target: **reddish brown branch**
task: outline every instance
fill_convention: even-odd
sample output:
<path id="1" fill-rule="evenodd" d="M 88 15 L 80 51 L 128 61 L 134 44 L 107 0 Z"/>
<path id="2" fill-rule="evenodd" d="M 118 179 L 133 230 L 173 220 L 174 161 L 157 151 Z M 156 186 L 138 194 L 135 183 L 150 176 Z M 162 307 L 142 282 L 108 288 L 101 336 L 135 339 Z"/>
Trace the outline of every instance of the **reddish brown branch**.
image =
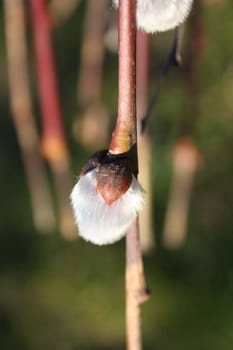
<path id="1" fill-rule="evenodd" d="M 68 199 L 70 188 L 69 177 L 70 179 L 69 166 L 69 159 L 62 122 L 61 111 L 58 94 L 57 81 L 55 67 L 55 60 L 52 46 L 51 29 L 51 24 L 48 9 L 45 0 L 30 0 L 31 6 L 32 20 L 36 57 L 40 104 L 41 108 L 43 133 L 42 138 L 42 151 L 49 162 L 51 166 L 55 180 L 59 203 L 60 215 L 60 228 L 62 233 L 67 237 L 71 238 L 75 237 L 75 233 L 71 211 Z"/>
<path id="2" fill-rule="evenodd" d="M 48 11 L 44 0 L 31 0 L 32 20 L 37 68 L 40 102 L 43 125 L 43 137 L 45 144 L 47 140 L 52 138 L 60 140 L 64 140 L 64 133 L 62 124 L 61 111 L 57 88 L 57 81 L 55 69 L 55 62 L 52 48 L 51 31 L 51 25 Z"/>
<path id="3" fill-rule="evenodd" d="M 135 11 L 132 10 L 135 8 L 135 0 L 130 1 L 120 1 L 119 5 L 118 24 L 118 37 L 119 59 L 118 93 L 118 109 L 117 122 L 110 146 L 110 152 L 114 154 L 128 152 L 132 145 L 136 143 L 136 97 L 136 34 Z"/>
<path id="4" fill-rule="evenodd" d="M 137 138 L 136 119 L 136 21 L 135 16 L 136 0 L 125 0 L 119 2 L 118 25 L 119 68 L 118 83 L 118 111 L 116 127 L 112 139 L 110 146 L 110 152 L 116 154 L 129 151 L 136 143 Z M 126 320 L 127 350 L 137 350 L 141 349 L 141 332 L 140 309 L 140 304 L 147 299 L 148 295 L 146 290 L 141 253 L 139 235 L 138 220 L 135 220 L 130 229 L 128 230 L 126 240 Z"/>

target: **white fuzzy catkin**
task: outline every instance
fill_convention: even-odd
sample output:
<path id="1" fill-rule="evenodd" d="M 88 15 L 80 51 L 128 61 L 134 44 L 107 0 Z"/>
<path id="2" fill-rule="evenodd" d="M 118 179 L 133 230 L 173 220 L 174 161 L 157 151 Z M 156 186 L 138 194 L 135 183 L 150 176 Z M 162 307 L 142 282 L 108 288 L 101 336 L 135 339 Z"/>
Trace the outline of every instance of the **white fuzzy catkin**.
<path id="1" fill-rule="evenodd" d="M 184 22 L 189 13 L 190 12 L 193 0 L 137 0 L 137 9 L 136 13 L 137 21 L 137 25 L 138 29 L 144 30 L 145 32 L 152 33 L 159 31 L 166 31 L 172 29 L 180 24 Z M 113 4 L 117 7 L 119 2 L 118 0 L 113 0 Z"/>
<path id="2" fill-rule="evenodd" d="M 78 225 L 80 237 L 97 245 L 104 245 L 113 243 L 119 240 L 125 235 L 127 230 L 136 217 L 138 213 L 141 209 L 144 201 L 144 193 L 134 176 L 130 188 L 119 199 L 110 205 L 107 205 L 96 189 L 96 174 L 94 169 L 80 178 L 78 182 L 74 187 L 70 197 L 77 225 Z"/>

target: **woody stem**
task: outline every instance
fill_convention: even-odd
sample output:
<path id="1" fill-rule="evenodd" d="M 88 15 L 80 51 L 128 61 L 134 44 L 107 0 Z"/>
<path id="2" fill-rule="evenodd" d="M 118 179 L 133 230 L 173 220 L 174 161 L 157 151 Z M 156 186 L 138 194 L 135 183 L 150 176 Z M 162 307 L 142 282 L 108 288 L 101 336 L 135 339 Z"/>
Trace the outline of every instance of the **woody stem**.
<path id="1" fill-rule="evenodd" d="M 127 0 L 125 1 L 119 1 L 118 26 L 118 41 L 119 53 L 118 88 L 118 112 L 116 126 L 112 138 L 109 151 L 114 154 L 123 153 L 129 151 L 132 146 L 136 143 L 136 31 L 135 14 L 136 0 Z"/>

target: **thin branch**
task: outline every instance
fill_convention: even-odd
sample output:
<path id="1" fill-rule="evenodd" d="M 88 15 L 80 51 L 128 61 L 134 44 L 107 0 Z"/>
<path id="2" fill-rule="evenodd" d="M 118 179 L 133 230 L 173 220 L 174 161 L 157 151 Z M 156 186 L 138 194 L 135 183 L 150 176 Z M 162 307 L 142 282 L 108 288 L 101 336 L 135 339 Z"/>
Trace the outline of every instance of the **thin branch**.
<path id="1" fill-rule="evenodd" d="M 28 70 L 27 53 L 25 33 L 25 14 L 22 0 L 5 0 L 5 15 L 6 35 L 7 53 L 8 73 L 9 79 L 10 101 L 12 114 L 21 150 L 29 188 L 30 192 L 34 223 L 36 228 L 40 231 L 50 231 L 54 229 L 55 222 L 54 211 L 49 191 L 49 187 L 45 169 L 39 151 L 39 139 L 34 117 L 31 99 Z"/>
<path id="2" fill-rule="evenodd" d="M 138 133 L 138 148 L 139 170 L 139 182 L 145 191 L 145 201 L 143 209 L 139 214 L 139 220 L 140 234 L 141 248 L 143 253 L 148 253 L 153 249 L 154 245 L 153 225 L 152 214 L 152 180 L 151 176 L 152 164 L 151 143 L 149 134 L 145 131 L 144 133 Z M 139 124 L 145 113 L 147 105 L 148 95 L 149 71 L 149 58 L 150 36 L 146 33 L 141 31 L 137 31 L 137 103 L 137 119 Z"/>
<path id="3" fill-rule="evenodd" d="M 179 140 L 172 151 L 172 179 L 171 190 L 167 207 L 163 234 L 162 238 L 165 246 L 170 249 L 175 249 L 179 247 L 184 243 L 187 229 L 187 222 L 191 196 L 195 173 L 200 165 L 201 159 L 199 151 L 191 139 L 185 138 Z"/>
<path id="4" fill-rule="evenodd" d="M 81 50 L 81 60 L 77 92 L 77 99 L 81 106 L 84 107 L 100 99 L 102 87 L 102 75 L 104 55 L 104 32 L 106 20 L 107 0 L 88 0 L 86 3 L 86 11 L 84 24 L 83 39 Z"/>
<path id="5" fill-rule="evenodd" d="M 136 0 L 126 0 L 119 3 L 118 22 L 119 71 L 118 82 L 118 111 L 116 127 L 112 138 L 109 151 L 113 154 L 119 154 L 130 151 L 136 144 L 137 138 L 136 115 L 136 25 L 135 16 Z M 136 219 L 128 231 L 126 238 L 126 320 L 127 350 L 138 350 L 142 349 L 140 310 L 140 304 L 148 298 L 143 269 L 140 245 L 139 234 L 138 220 Z"/>
<path id="6" fill-rule="evenodd" d="M 199 105 L 199 99 L 201 91 L 200 76 L 200 64 L 204 53 L 205 47 L 205 37 L 203 25 L 202 14 L 202 9 L 201 0 L 196 0 L 193 8 L 192 15 L 188 23 L 189 27 L 189 36 L 187 53 L 187 57 L 183 66 L 182 73 L 183 71 L 183 79 L 185 92 L 187 98 L 185 99 L 186 103 L 181 127 L 181 135 L 192 136 L 198 119 L 200 106 Z M 188 112 L 188 118 L 186 117 Z"/>
<path id="7" fill-rule="evenodd" d="M 136 70 L 137 90 L 137 120 L 140 121 L 142 120 L 145 114 L 148 101 L 148 97 L 149 75 L 149 63 L 150 41 L 150 35 L 142 31 L 138 30 L 137 33 L 137 66 Z"/>
<path id="8" fill-rule="evenodd" d="M 93 0 L 88 0 L 86 3 L 86 7 L 82 45 L 81 50 L 81 59 L 80 68 L 77 86 L 77 100 L 82 111 L 82 115 L 76 118 L 73 125 L 73 132 L 77 140 L 87 147 L 95 149 L 106 145 L 106 140 L 108 131 L 109 115 L 107 109 L 101 100 L 101 96 L 103 75 L 103 69 L 105 49 L 104 44 L 104 31 L 106 24 L 107 7 L 108 3 L 107 0 L 101 0 L 97 1 Z"/>
<path id="9" fill-rule="evenodd" d="M 50 164 L 55 181 L 59 204 L 60 216 L 60 229 L 62 234 L 67 238 L 74 238 L 76 237 L 71 210 L 68 199 L 68 195 L 70 190 L 70 182 L 69 159 L 62 120 L 60 102 L 59 104 L 58 87 L 55 66 L 55 60 L 52 46 L 51 29 L 51 23 L 48 10 L 47 5 L 45 0 L 30 0 L 31 5 L 32 21 L 35 47 L 37 68 L 38 83 L 42 120 L 43 131 L 42 142 L 42 150 L 44 155 Z"/>
<path id="10" fill-rule="evenodd" d="M 181 24 L 175 31 L 174 41 L 172 47 L 172 48 L 164 65 L 161 70 L 160 75 L 157 81 L 153 92 L 150 98 L 147 109 L 142 119 L 141 118 L 140 132 L 142 133 L 144 132 L 150 115 L 157 101 L 159 95 L 163 80 L 164 80 L 167 74 L 174 66 L 176 67 L 181 65 L 182 61 L 181 51 L 182 47 L 184 30 L 184 24 Z"/>
<path id="11" fill-rule="evenodd" d="M 126 313 L 127 345 L 127 350 L 142 350 L 141 319 L 141 314 L 140 305 L 149 299 L 149 292 L 147 289 L 144 274 L 143 264 L 141 256 L 141 249 L 139 235 L 139 229 L 138 220 L 136 220 L 128 231 L 126 238 L 126 245 L 127 249 L 126 252 Z"/>
<path id="12" fill-rule="evenodd" d="M 185 242 L 187 227 L 188 216 L 193 184 L 195 175 L 202 161 L 201 155 L 193 139 L 193 135 L 197 119 L 199 115 L 200 78 L 199 70 L 201 58 L 203 54 L 204 41 L 202 17 L 201 14 L 201 5 L 200 0 L 196 0 L 194 6 L 192 16 L 190 17 L 189 28 L 188 56 L 184 65 L 183 76 L 185 91 L 187 95 L 183 118 L 180 130 L 181 136 L 178 140 L 173 148 L 172 155 L 172 181 L 170 194 L 165 219 L 163 237 L 164 245 L 170 248 L 178 248 Z"/>
<path id="13" fill-rule="evenodd" d="M 104 36 L 104 44 L 107 50 L 108 50 L 113 53 L 117 53 L 118 49 L 118 31 L 117 16 L 117 12 L 115 11 L 109 11 L 108 14 L 106 22 L 106 26 Z"/>
<path id="14" fill-rule="evenodd" d="M 135 12 L 131 9 L 135 9 L 135 1 L 131 0 L 127 1 L 120 1 L 118 16 L 118 37 L 119 59 L 118 93 L 118 111 L 116 127 L 114 131 L 110 146 L 110 152 L 116 154 L 129 151 L 132 145 L 136 144 L 137 135 L 136 130 L 136 51 L 136 35 Z"/>

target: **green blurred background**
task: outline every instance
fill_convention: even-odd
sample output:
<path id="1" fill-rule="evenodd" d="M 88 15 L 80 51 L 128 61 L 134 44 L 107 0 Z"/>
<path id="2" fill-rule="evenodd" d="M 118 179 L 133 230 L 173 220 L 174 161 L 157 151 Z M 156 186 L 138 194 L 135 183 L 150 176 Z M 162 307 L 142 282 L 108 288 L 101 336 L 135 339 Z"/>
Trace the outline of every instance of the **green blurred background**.
<path id="1" fill-rule="evenodd" d="M 153 143 L 153 178 L 154 220 L 156 247 L 152 254 L 144 258 L 147 282 L 152 293 L 151 298 L 142 308 L 142 316 L 144 349 L 159 350 L 229 350 L 233 349 L 233 183 L 233 121 L 233 5 L 231 0 L 217 1 L 202 1 L 202 13 L 204 26 L 205 46 L 200 69 L 201 94 L 198 102 L 200 111 L 193 133 L 204 160 L 195 178 L 188 224 L 187 239 L 183 247 L 175 251 L 169 251 L 163 248 L 160 241 L 171 178 L 170 151 L 180 132 L 184 112 L 188 116 L 189 110 L 183 81 L 178 70 L 173 70 L 164 81 L 158 102 L 149 121 L 149 128 Z M 28 189 L 19 148 L 9 109 L 3 10 L 2 2 L 0 8 L 0 191 L 1 198 L 0 231 L 0 349 L 5 350 L 22 350 L 125 349 L 124 302 L 124 272 L 125 250 L 124 241 L 105 247 L 96 247 L 81 240 L 66 242 L 58 232 L 47 236 L 39 235 L 33 227 Z M 54 31 L 54 38 L 60 94 L 67 137 L 72 158 L 72 180 L 73 184 L 83 162 L 91 154 L 72 139 L 71 126 L 73 119 L 79 112 L 76 100 L 76 88 L 85 4 L 83 0 L 71 17 Z M 103 98 L 113 116 L 111 128 L 113 128 L 117 102 L 117 56 L 107 52 L 105 61 Z M 151 67 L 151 90 L 172 43 L 173 33 L 169 32 L 155 35 L 152 40 Z M 39 106 L 35 85 L 35 76 L 32 50 L 30 50 L 33 89 L 35 106 Z M 28 26 L 29 47 L 32 46 L 30 30 Z"/>

